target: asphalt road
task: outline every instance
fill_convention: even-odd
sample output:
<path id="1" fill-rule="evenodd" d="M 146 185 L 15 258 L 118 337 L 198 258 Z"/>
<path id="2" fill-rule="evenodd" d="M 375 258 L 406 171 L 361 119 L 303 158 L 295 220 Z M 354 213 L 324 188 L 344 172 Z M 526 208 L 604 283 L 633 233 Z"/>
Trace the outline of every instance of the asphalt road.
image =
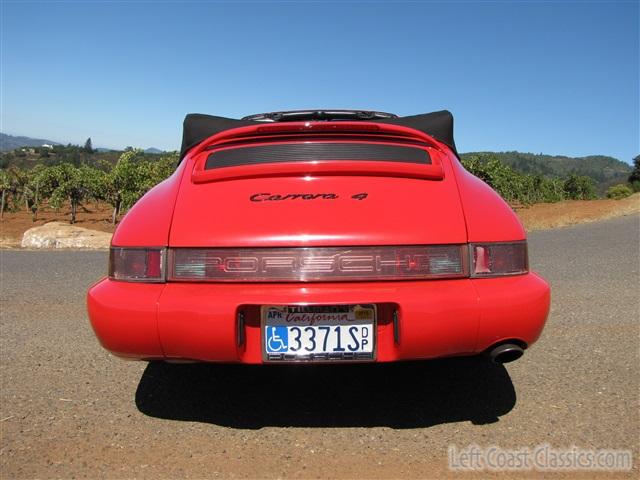
<path id="1" fill-rule="evenodd" d="M 1 251 L 0 336 L 0 477 L 5 478 L 133 477 L 148 478 L 202 477 L 436 477 L 448 473 L 447 446 L 496 445 L 513 449 L 549 443 L 553 447 L 632 449 L 636 469 L 620 475 L 638 479 L 640 344 L 639 217 L 635 216 L 530 235 L 531 266 L 542 273 L 553 285 L 552 313 L 541 340 L 517 362 L 503 367 L 472 359 L 386 365 L 269 368 L 209 365 L 170 365 L 120 361 L 104 352 L 95 340 L 85 314 L 84 294 L 89 284 L 105 272 L 105 252 L 63 252 Z"/>

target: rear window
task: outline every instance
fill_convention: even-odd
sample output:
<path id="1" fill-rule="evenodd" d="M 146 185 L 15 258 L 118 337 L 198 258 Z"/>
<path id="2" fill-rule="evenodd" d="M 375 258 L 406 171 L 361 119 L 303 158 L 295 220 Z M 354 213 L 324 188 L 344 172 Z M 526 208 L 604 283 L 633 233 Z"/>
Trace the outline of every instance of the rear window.
<path id="1" fill-rule="evenodd" d="M 292 143 L 237 147 L 214 151 L 207 158 L 205 170 L 228 167 L 268 163 L 297 162 L 331 160 L 362 161 L 378 161 L 412 163 L 427 165 L 432 163 L 428 151 L 417 147 L 386 144 L 343 142 L 317 142 L 313 143 Z"/>

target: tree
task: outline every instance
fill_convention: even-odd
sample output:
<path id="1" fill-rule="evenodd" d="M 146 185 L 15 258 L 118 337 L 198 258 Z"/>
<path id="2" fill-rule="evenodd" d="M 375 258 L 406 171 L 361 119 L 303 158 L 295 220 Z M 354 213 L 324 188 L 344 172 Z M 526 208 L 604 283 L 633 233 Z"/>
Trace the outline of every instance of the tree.
<path id="1" fill-rule="evenodd" d="M 149 188 L 153 187 L 170 176 L 175 170 L 179 159 L 177 152 L 164 155 L 157 160 L 149 162 L 151 176 L 149 180 Z"/>
<path id="2" fill-rule="evenodd" d="M 84 145 L 84 151 L 88 153 L 93 153 L 92 142 L 91 138 L 89 137 L 86 141 Z"/>
<path id="3" fill-rule="evenodd" d="M 531 203 L 530 185 L 533 183 L 533 177 L 522 175 L 503 163 L 493 155 L 483 154 L 464 157 L 463 164 L 467 170 L 487 183 L 508 202 L 512 202 Z"/>
<path id="4" fill-rule="evenodd" d="M 11 194 L 13 206 L 18 207 L 20 203 L 24 202 L 28 209 L 28 199 L 29 195 L 28 182 L 28 171 L 16 167 L 12 167 L 7 170 L 10 186 L 9 190 Z"/>
<path id="5" fill-rule="evenodd" d="M 1 194 L 0 215 L 0 219 L 2 219 L 4 213 L 6 201 L 9 191 L 10 193 L 11 183 L 10 178 L 8 172 L 3 169 L 0 172 L 0 186 Z"/>
<path id="6" fill-rule="evenodd" d="M 633 183 L 635 181 L 640 181 L 640 155 L 637 155 L 633 160 L 634 166 L 633 170 L 630 176 L 629 177 L 629 183 Z"/>
<path id="7" fill-rule="evenodd" d="M 581 176 L 571 173 L 564 183 L 564 191 L 569 199 L 580 200 L 588 200 L 597 198 L 595 187 L 595 182 L 592 178 L 585 176 Z"/>
<path id="8" fill-rule="evenodd" d="M 122 154 L 113 168 L 105 177 L 103 199 L 109 203 L 113 208 L 112 219 L 112 224 L 116 222 L 119 214 L 122 210 L 130 207 L 139 197 L 140 184 L 144 182 L 144 175 L 140 166 L 143 156 L 142 150 L 136 150 L 132 149 L 126 151 Z"/>
<path id="9" fill-rule="evenodd" d="M 632 188 L 634 192 L 640 191 L 640 155 L 637 155 L 633 160 L 634 166 L 633 170 L 628 179 L 628 183 L 630 183 Z"/>
<path id="10" fill-rule="evenodd" d="M 174 171 L 177 160 L 177 154 L 171 154 L 154 161 L 147 160 L 142 149 L 129 149 L 122 154 L 111 171 L 105 174 L 103 180 L 101 198 L 106 201 L 113 207 L 112 218 L 112 223 L 116 223 L 118 217 L 123 210 L 127 210 L 149 190 L 167 177 Z"/>
<path id="11" fill-rule="evenodd" d="M 43 182 L 43 176 L 47 167 L 41 164 L 39 164 L 26 172 L 25 184 L 23 188 L 23 194 L 25 198 L 25 204 L 28 211 L 30 210 L 32 214 L 32 221 L 37 221 L 37 215 L 42 197 L 41 185 Z"/>
<path id="12" fill-rule="evenodd" d="M 71 208 L 70 217 L 70 223 L 76 223 L 77 209 L 85 198 L 96 198 L 99 194 L 97 187 L 97 170 L 84 165 L 79 168 L 67 163 L 61 164 L 46 168 L 42 173 L 41 181 L 42 186 L 46 186 L 48 195 L 50 193 L 50 204 L 58 209 L 65 201 L 69 202 Z"/>
<path id="13" fill-rule="evenodd" d="M 609 198 L 617 200 L 625 198 L 631 195 L 633 191 L 628 184 L 619 184 L 610 187 L 606 193 L 607 198 Z"/>

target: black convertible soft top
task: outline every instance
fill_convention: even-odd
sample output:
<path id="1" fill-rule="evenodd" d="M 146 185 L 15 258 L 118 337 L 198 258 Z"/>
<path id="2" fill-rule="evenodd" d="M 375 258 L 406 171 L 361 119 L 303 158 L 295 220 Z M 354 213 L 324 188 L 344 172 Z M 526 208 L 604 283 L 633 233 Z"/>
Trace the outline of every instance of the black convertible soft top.
<path id="1" fill-rule="evenodd" d="M 448 145 L 457 154 L 453 134 L 453 115 L 446 110 L 423 114 L 401 117 L 383 112 L 344 110 L 305 110 L 303 111 L 276 112 L 254 115 L 240 119 L 236 119 L 200 114 L 188 114 L 184 119 L 183 135 L 180 159 L 181 161 L 189 150 L 210 136 L 233 128 L 275 122 L 344 120 L 373 122 L 399 125 L 421 131 Z"/>

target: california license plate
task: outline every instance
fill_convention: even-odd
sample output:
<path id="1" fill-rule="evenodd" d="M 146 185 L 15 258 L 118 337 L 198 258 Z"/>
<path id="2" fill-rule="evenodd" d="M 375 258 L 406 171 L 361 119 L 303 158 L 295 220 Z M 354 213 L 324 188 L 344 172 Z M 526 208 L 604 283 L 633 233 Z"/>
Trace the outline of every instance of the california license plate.
<path id="1" fill-rule="evenodd" d="M 267 361 L 322 361 L 345 360 L 374 360 L 375 344 L 376 306 L 372 304 L 359 304 L 361 305 L 265 306 L 261 308 L 262 325 L 263 359 Z"/>

